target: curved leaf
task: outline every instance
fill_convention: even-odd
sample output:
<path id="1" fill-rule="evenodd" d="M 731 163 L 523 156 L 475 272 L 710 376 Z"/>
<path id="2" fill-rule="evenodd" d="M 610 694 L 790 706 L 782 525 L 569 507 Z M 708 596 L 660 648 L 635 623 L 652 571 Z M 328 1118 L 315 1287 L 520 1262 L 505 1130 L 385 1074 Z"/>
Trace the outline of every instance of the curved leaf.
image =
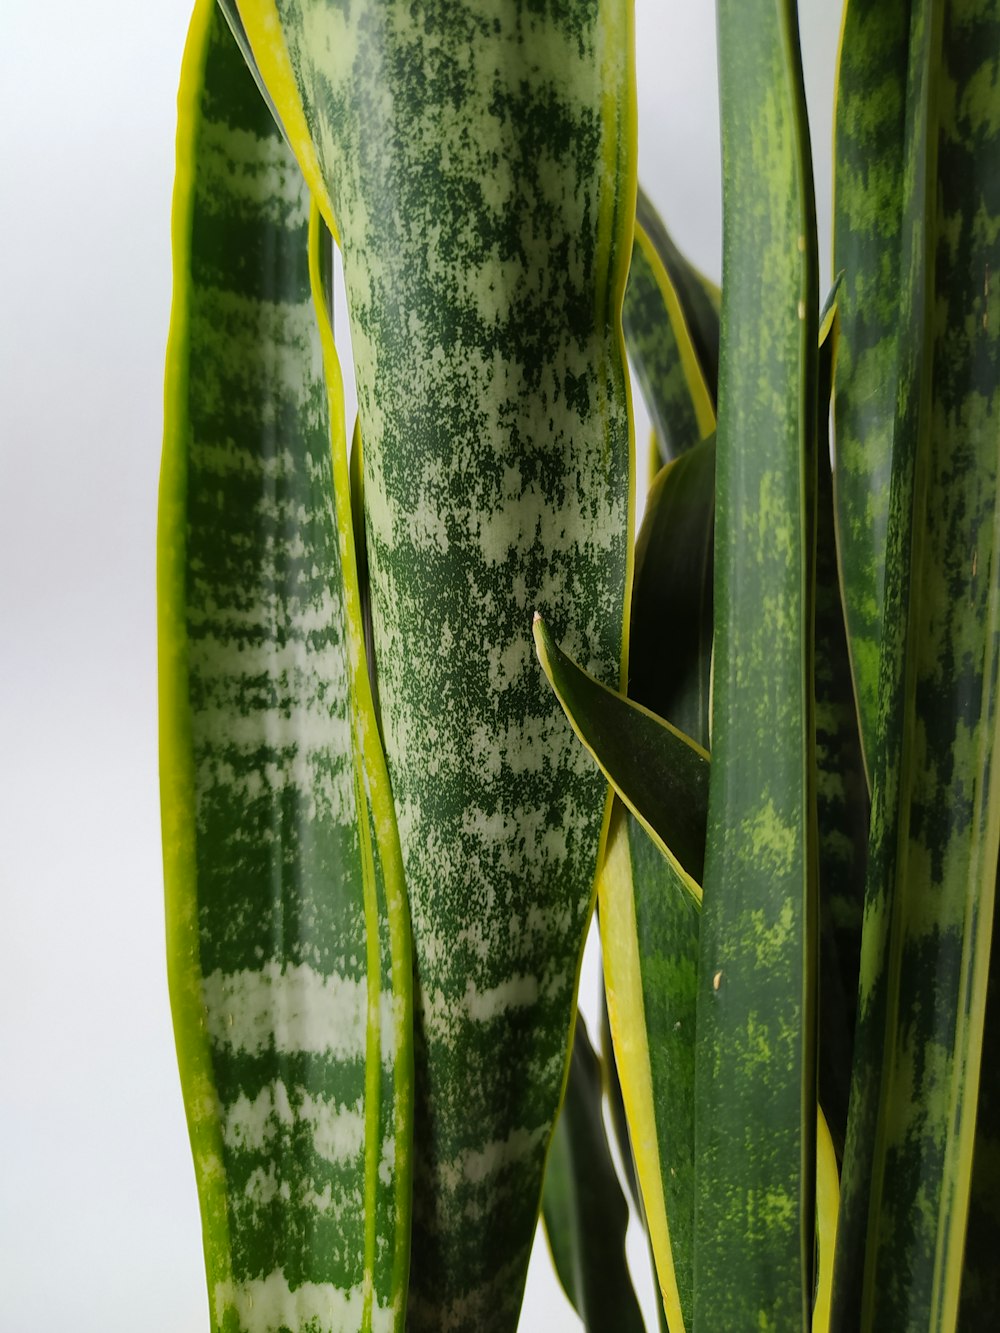
<path id="1" fill-rule="evenodd" d="M 717 401 L 719 362 L 719 291 L 686 260 L 672 239 L 656 209 L 647 195 L 640 189 L 637 196 L 636 221 L 650 243 L 664 269 L 677 296 L 712 403 Z"/>
<path id="2" fill-rule="evenodd" d="M 411 1104 L 410 969 L 398 850 L 382 759 L 365 731 L 356 593 L 330 457 L 330 414 L 311 290 L 307 194 L 299 172 L 216 6 L 203 1 L 195 9 L 181 84 L 174 218 L 175 295 L 167 366 L 166 420 L 159 520 L 161 771 L 170 986 L 182 1082 L 199 1185 L 213 1327 L 228 1330 L 310 1326 L 319 1330 L 402 1328 L 408 1251 Z"/>
<path id="3" fill-rule="evenodd" d="M 576 734 L 620 796 L 661 851 L 680 872 L 693 898 L 701 898 L 698 886 L 704 864 L 705 848 L 704 812 L 706 808 L 709 773 L 708 754 L 678 730 L 642 706 L 615 693 L 584 671 L 556 645 L 540 614 L 536 613 L 533 626 L 537 653 L 547 677 Z"/>
<path id="4" fill-rule="evenodd" d="M 651 419 L 661 458 L 665 462 L 682 454 L 715 429 L 714 393 L 708 387 L 684 317 L 679 298 L 668 274 L 648 235 L 637 221 L 631 263 L 622 314 L 626 345 Z"/>

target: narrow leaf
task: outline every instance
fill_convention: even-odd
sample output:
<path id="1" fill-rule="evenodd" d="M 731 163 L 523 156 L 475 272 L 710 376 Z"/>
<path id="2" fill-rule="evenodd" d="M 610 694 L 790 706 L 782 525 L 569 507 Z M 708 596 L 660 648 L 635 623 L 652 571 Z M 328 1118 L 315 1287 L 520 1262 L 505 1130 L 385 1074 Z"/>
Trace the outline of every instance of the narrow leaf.
<path id="1" fill-rule="evenodd" d="M 616 694 L 579 667 L 557 646 L 540 615 L 535 613 L 534 630 L 536 648 L 546 676 L 580 740 L 660 850 L 681 871 L 693 897 L 700 898 L 699 883 L 704 863 L 705 841 L 704 815 L 710 766 L 707 753 L 679 731 L 638 704 Z"/>
<path id="2" fill-rule="evenodd" d="M 663 463 L 680 455 L 715 430 L 714 394 L 707 383 L 675 288 L 648 235 L 637 222 L 632 257 L 623 310 L 623 327 L 629 356 L 638 378 Z"/>
<path id="3" fill-rule="evenodd" d="M 710 687 L 713 623 L 713 570 L 715 443 L 713 435 L 661 470 L 649 493 L 637 542 L 630 631 L 629 696 L 707 748 L 710 728 Z"/>
<path id="4" fill-rule="evenodd" d="M 636 221 L 658 257 L 678 298 L 688 332 L 713 404 L 717 401 L 719 356 L 719 315 L 720 295 L 718 289 L 693 267 L 677 247 L 649 197 L 640 189 L 637 196 Z"/>
<path id="5" fill-rule="evenodd" d="M 554 1133 L 546 1169 L 543 1199 L 545 1229 L 558 1278 L 589 1333 L 605 1333 L 613 1329 L 622 1333 L 642 1333 L 644 1325 L 627 1266 L 624 1244 L 630 1211 L 617 1177 L 604 1129 L 601 1062 L 590 1043 L 583 1017 L 578 1013 L 565 1099 Z"/>
<path id="6" fill-rule="evenodd" d="M 788 1330 L 805 1327 L 812 1307 L 816 1121 L 814 1051 L 815 924 L 810 871 L 810 763 L 812 744 L 810 563 L 807 542 L 807 480 L 815 443 L 817 328 L 815 228 L 795 5 L 788 0 L 721 0 L 719 18 L 724 195 L 723 303 L 716 476 L 715 651 L 712 770 L 697 1001 L 695 1226 L 695 1327 Z"/>
<path id="7" fill-rule="evenodd" d="M 850 665 L 837 562 L 834 500 L 828 434 L 829 405 L 835 355 L 839 344 L 839 317 L 834 306 L 827 321 L 828 334 L 821 344 L 819 376 L 816 511 L 815 646 L 816 795 L 820 953 L 818 1077 L 820 1099 L 839 1159 L 844 1153 L 860 961 L 861 932 L 867 853 L 869 802 Z"/>
<path id="8" fill-rule="evenodd" d="M 868 0 L 845 0 L 837 89 L 835 136 L 834 268 L 844 276 L 838 305 L 841 329 L 836 378 L 836 492 L 839 544 L 851 655 L 867 771 L 871 778 L 874 753 L 890 483 L 897 400 L 904 215 L 904 177 L 910 4 Z"/>
<path id="9" fill-rule="evenodd" d="M 408 1252 L 411 1100 L 410 967 L 398 851 L 381 758 L 362 732 L 360 629 L 331 462 L 331 422 L 307 248 L 309 203 L 302 177 L 216 5 L 203 0 L 196 6 L 182 74 L 174 214 L 175 295 L 167 365 L 166 419 L 159 519 L 161 770 L 170 986 L 182 1081 L 201 1200 L 212 1328 L 402 1329 Z"/>
<path id="10" fill-rule="evenodd" d="M 1000 516 L 995 422 L 1000 408 L 1000 342 L 991 312 L 990 271 L 998 261 L 997 133 L 1000 111 L 994 64 L 1000 17 L 977 4 L 928 2 L 913 7 L 908 96 L 904 270 L 909 279 L 901 294 L 900 389 L 895 428 L 873 804 L 871 869 L 866 898 L 861 1007 L 864 1034 L 852 1101 L 844 1179 L 852 1184 L 851 1229 L 844 1259 L 861 1262 L 851 1247 L 865 1243 L 861 1304 L 843 1284 L 843 1324 L 862 1329 L 913 1325 L 950 1330 L 958 1317 L 1000 829 L 1000 783 L 995 779 L 1000 659 Z"/>

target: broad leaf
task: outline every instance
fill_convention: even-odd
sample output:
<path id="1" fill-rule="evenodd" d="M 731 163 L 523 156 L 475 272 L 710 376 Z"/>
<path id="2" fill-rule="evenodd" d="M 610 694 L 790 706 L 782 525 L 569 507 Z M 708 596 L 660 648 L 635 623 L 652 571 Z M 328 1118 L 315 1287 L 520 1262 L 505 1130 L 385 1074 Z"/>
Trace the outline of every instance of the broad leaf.
<path id="1" fill-rule="evenodd" d="M 633 233 L 635 135 L 631 72 L 631 8 L 622 0 L 571 9 L 514 2 L 488 15 L 457 6 L 415 8 L 407 1 L 241 0 L 239 8 L 260 69 L 319 204 L 342 244 L 359 395 L 372 616 L 381 719 L 397 808 L 413 925 L 417 1003 L 414 1227 L 409 1316 L 412 1329 L 510 1329 L 516 1323 L 547 1151 L 568 1061 L 578 969 L 602 828 L 604 788 L 571 734 L 533 660 L 529 635 L 531 608 L 541 604 L 602 680 L 619 683 L 632 490 L 624 356 L 618 319 Z"/>

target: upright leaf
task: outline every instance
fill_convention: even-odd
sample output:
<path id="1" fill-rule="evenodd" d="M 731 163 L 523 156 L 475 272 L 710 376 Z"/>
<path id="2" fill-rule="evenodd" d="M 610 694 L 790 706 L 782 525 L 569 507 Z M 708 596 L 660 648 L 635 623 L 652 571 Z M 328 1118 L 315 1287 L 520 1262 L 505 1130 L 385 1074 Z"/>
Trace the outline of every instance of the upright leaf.
<path id="1" fill-rule="evenodd" d="M 839 1158 L 844 1151 L 860 961 L 861 932 L 867 852 L 869 805 L 837 564 L 834 501 L 828 435 L 829 405 L 834 364 L 839 343 L 839 311 L 832 308 L 820 349 L 816 497 L 815 656 L 816 799 L 820 958 L 818 1081 L 820 1100 Z"/>
<path id="2" fill-rule="evenodd" d="M 411 905 L 418 993 L 416 1155 L 410 1321 L 413 1329 L 513 1328 L 536 1219 L 545 1156 L 563 1085 L 584 930 L 590 914 L 605 791 L 559 713 L 530 654 L 530 615 L 538 603 L 606 682 L 620 678 L 631 497 L 625 370 L 619 316 L 633 231 L 635 179 L 630 6 L 623 0 L 546 6 L 515 0 L 486 9 L 362 0 L 348 8 L 325 0 L 242 0 L 239 6 L 257 61 L 311 185 L 342 242 L 363 434 L 367 539 L 380 704 Z"/>
<path id="3" fill-rule="evenodd" d="M 868 1254 L 874 1252 L 881 1187 L 876 1162 L 883 1090 L 883 1070 L 890 1051 L 893 996 L 893 955 L 898 947 L 899 886 L 905 865 L 905 804 L 904 739 L 911 724 L 915 661 L 907 650 L 907 629 L 919 582 L 919 545 L 915 545 L 926 486 L 927 436 L 930 390 L 930 263 L 934 231 L 931 198 L 936 167 L 931 105 L 936 79 L 942 15 L 940 0 L 913 0 L 906 43 L 907 57 L 905 138 L 900 168 L 901 248 L 895 359 L 898 384 L 892 428 L 891 484 L 888 510 L 878 696 L 871 761 L 873 794 L 858 1009 L 848 1131 L 842 1176 L 842 1209 L 833 1298 L 832 1328 L 856 1331 L 870 1321 L 874 1292 L 866 1275 Z"/>
<path id="4" fill-rule="evenodd" d="M 873 807 L 872 856 L 866 907 L 860 1018 L 866 1030 L 852 1102 L 845 1175 L 852 1187 L 851 1242 L 866 1245 L 860 1301 L 842 1290 L 844 1326 L 953 1328 L 958 1315 L 1000 828 L 1000 783 L 995 779 L 1000 658 L 1000 557 L 996 423 L 1000 402 L 1000 348 L 991 309 L 989 273 L 999 258 L 998 132 L 1000 105 L 995 66 L 1000 14 L 971 0 L 933 3 L 914 5 L 910 42 L 906 240 L 899 365 L 901 386 L 895 431 Z"/>
<path id="5" fill-rule="evenodd" d="M 806 1326 L 813 1292 L 815 1086 L 814 1081 L 814 924 L 810 889 L 811 611 L 806 597 L 811 575 L 807 542 L 807 474 L 816 428 L 817 297 L 814 213 L 795 6 L 788 0 L 722 0 L 719 8 L 720 74 L 724 193 L 723 305 L 716 472 L 715 647 L 712 767 L 697 998 L 695 1222 L 695 1328 L 792 1330 Z"/>
<path id="6" fill-rule="evenodd" d="M 169 349 L 159 531 L 161 770 L 170 986 L 182 1082 L 201 1201 L 212 1327 L 229 1331 L 402 1329 L 409 1230 L 411 1075 L 408 947 L 398 851 L 380 755 L 365 730 L 357 607 L 339 477 L 335 502 L 328 404 L 307 251 L 309 203 L 301 176 L 216 6 L 204 0 L 195 9 L 181 84 L 174 217 L 175 294 Z"/>
<path id="7" fill-rule="evenodd" d="M 710 691 L 713 630 L 713 544 L 714 534 L 715 440 L 713 435 L 661 470 L 651 488 L 637 542 L 630 631 L 628 696 L 655 712 L 707 749 L 710 735 Z"/>
<path id="8" fill-rule="evenodd" d="M 697 358 L 714 405 L 717 400 L 719 364 L 719 291 L 689 263 L 675 244 L 660 216 L 648 196 L 640 189 L 637 196 L 636 223 L 648 240 L 663 267 L 678 298 Z"/>
<path id="9" fill-rule="evenodd" d="M 644 1325 L 627 1266 L 624 1243 L 630 1213 L 609 1150 L 603 1119 L 601 1063 L 590 1042 L 582 1015 L 578 1013 L 565 1100 L 555 1130 L 546 1169 L 543 1199 L 545 1229 L 559 1281 L 589 1333 L 605 1333 L 612 1329 L 625 1333 L 643 1333 Z"/>
<path id="10" fill-rule="evenodd" d="M 623 327 L 629 356 L 635 369 L 663 463 L 682 454 L 715 429 L 714 387 L 707 384 L 675 286 L 648 236 L 637 221 L 628 283 L 623 309 Z"/>
<path id="11" fill-rule="evenodd" d="M 871 778 L 874 752 L 890 484 L 898 386 L 901 284 L 907 280 L 902 264 L 904 213 L 904 147 L 907 111 L 907 71 L 911 0 L 845 0 L 836 101 L 834 268 L 844 275 L 838 302 L 841 331 L 836 380 L 836 494 L 839 542 L 850 647 L 867 770 Z"/>

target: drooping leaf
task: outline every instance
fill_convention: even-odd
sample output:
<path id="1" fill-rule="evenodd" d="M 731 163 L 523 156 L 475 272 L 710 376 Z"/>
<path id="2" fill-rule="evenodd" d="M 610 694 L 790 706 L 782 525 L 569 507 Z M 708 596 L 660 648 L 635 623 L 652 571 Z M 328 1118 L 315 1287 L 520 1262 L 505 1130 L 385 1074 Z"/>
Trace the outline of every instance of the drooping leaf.
<path id="1" fill-rule="evenodd" d="M 814 995 L 815 920 L 811 876 L 809 767 L 812 749 L 811 620 L 807 508 L 816 426 L 817 293 L 815 224 L 795 6 L 788 0 L 721 0 L 719 18 L 724 204 L 722 327 L 716 467 L 715 639 L 712 769 L 697 1000 L 694 1326 L 791 1330 L 805 1325 L 812 1304 L 815 1176 Z"/>
<path id="2" fill-rule="evenodd" d="M 212 1327 L 218 1330 L 403 1328 L 408 1250 L 411 1110 L 410 973 L 405 900 L 384 762 L 372 738 L 351 549 L 342 547 L 346 464 L 331 467 L 331 439 L 344 425 L 331 416 L 307 250 L 309 203 L 301 175 L 216 5 L 200 0 L 192 22 L 181 83 L 173 231 L 175 289 L 167 367 L 166 420 L 159 517 L 160 735 L 169 976 L 178 1054 L 201 1202 Z"/>
<path id="3" fill-rule="evenodd" d="M 1000 827 L 1000 785 L 995 778 L 1000 663 L 1000 558 L 996 424 L 1000 403 L 1000 352 L 988 276 L 997 253 L 1000 212 L 997 166 L 1000 95 L 994 74 L 1000 15 L 965 0 L 948 4 L 914 3 L 909 45 L 907 140 L 899 357 L 900 384 L 894 433 L 874 775 L 870 870 L 866 898 L 859 1024 L 844 1179 L 851 1191 L 835 1307 L 843 1328 L 954 1327 L 959 1309 Z"/>
<path id="4" fill-rule="evenodd" d="M 836 374 L 835 414 L 836 492 L 840 555 L 850 648 L 867 772 L 871 779 L 875 736 L 890 480 L 897 399 L 904 214 L 903 204 L 910 0 L 887 4 L 880 0 L 846 0 L 838 75 L 835 126 L 834 268 L 844 276 L 839 299 L 840 338 Z"/>
<path id="5" fill-rule="evenodd" d="M 627 1266 L 624 1248 L 629 1209 L 614 1168 L 604 1127 L 601 1063 L 591 1044 L 582 1015 L 578 1013 L 564 1104 L 554 1133 L 546 1169 L 543 1199 L 545 1229 L 559 1281 L 589 1333 L 604 1333 L 612 1329 L 627 1333 L 642 1333 L 644 1325 Z"/>
<path id="6" fill-rule="evenodd" d="M 620 678 L 631 495 L 624 353 L 618 319 L 633 231 L 635 133 L 631 69 L 631 8 L 622 0 L 566 7 L 513 3 L 495 11 L 360 0 L 348 9 L 324 0 L 242 0 L 239 6 L 257 61 L 311 186 L 342 244 L 359 393 L 372 613 L 381 716 L 400 829 L 412 917 L 418 1002 L 414 1225 L 409 1317 L 412 1329 L 510 1329 L 516 1322 L 549 1139 L 561 1093 L 603 815 L 604 785 L 579 749 L 533 661 L 529 632 L 532 607 L 541 604 L 599 677 L 615 685 Z"/>

